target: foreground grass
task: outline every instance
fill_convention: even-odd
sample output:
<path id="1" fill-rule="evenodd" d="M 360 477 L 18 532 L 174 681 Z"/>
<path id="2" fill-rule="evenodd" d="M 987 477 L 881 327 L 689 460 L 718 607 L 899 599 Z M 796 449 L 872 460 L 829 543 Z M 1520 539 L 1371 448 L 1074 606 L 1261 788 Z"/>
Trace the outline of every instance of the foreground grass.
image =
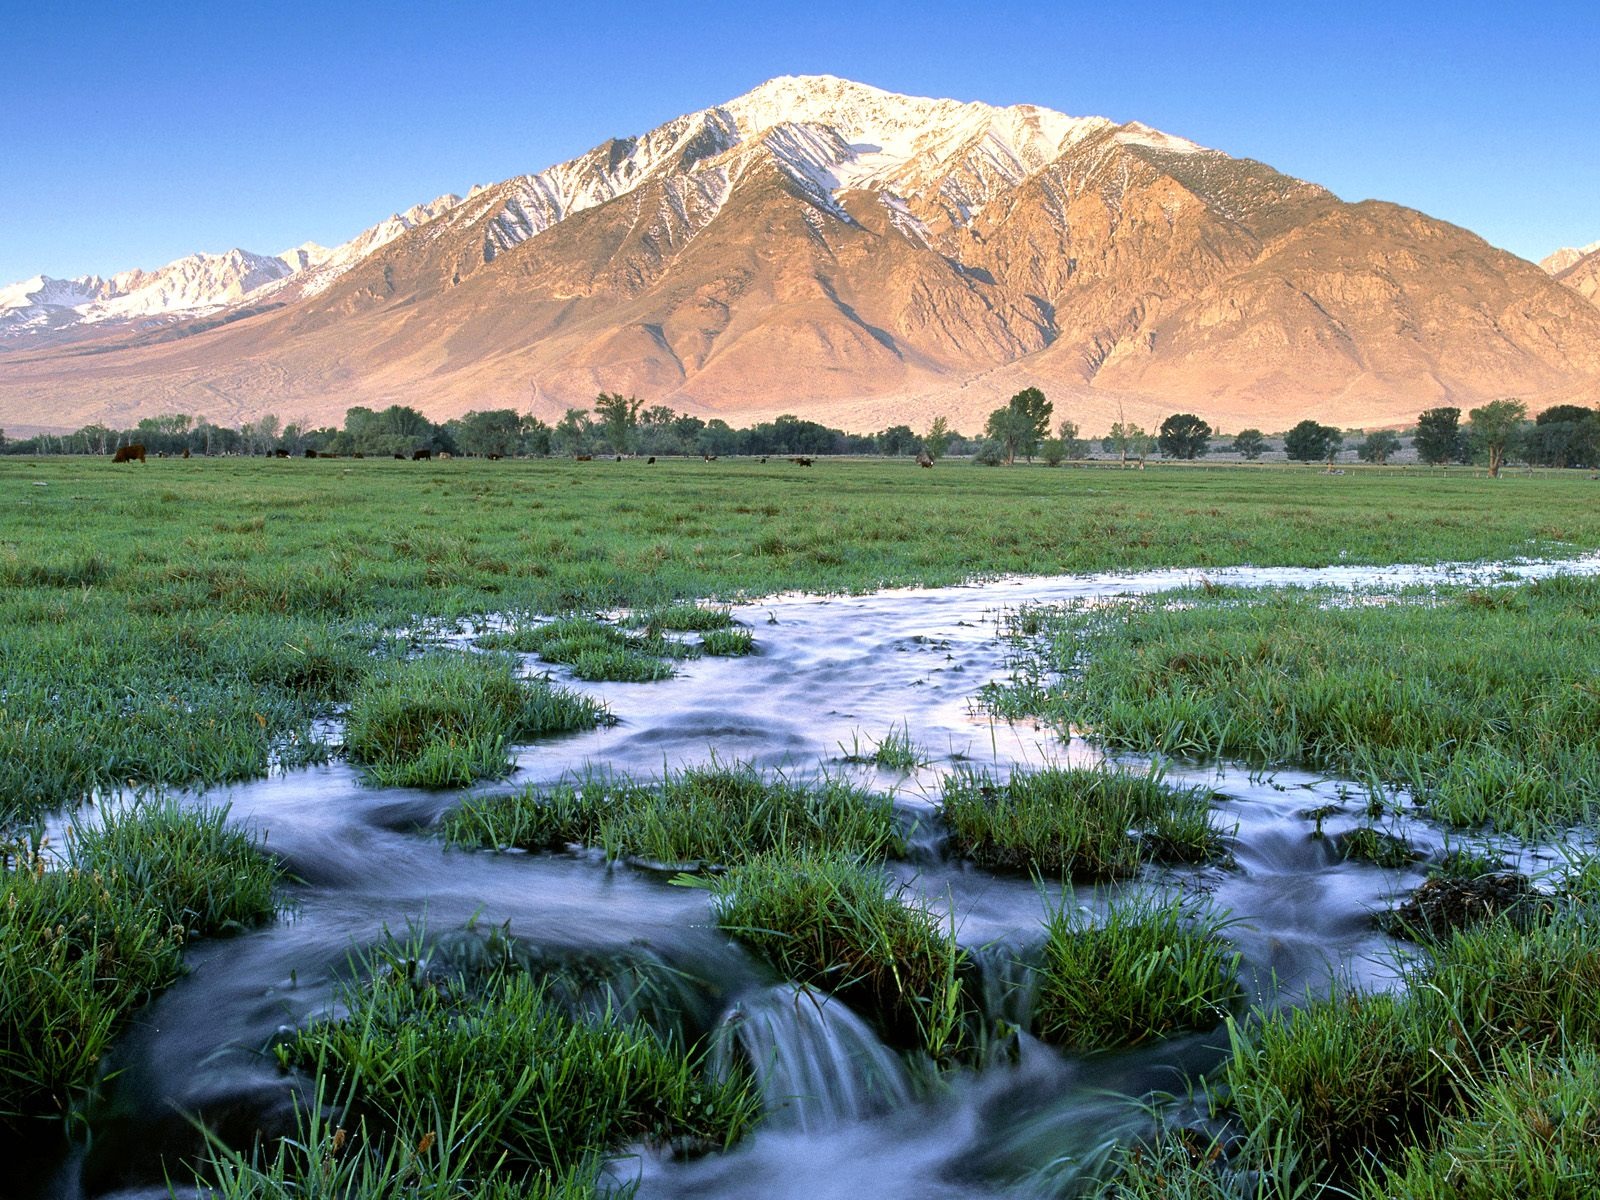
<path id="1" fill-rule="evenodd" d="M 512 659 L 500 656 L 437 652 L 409 661 L 393 664 L 370 675 L 350 703 L 344 746 L 348 757 L 362 765 L 372 782 L 387 786 L 452 787 L 503 775 L 510 771 L 509 744 L 549 734 L 591 728 L 609 719 L 603 705 L 542 680 L 519 677 Z"/>
<path id="2" fill-rule="evenodd" d="M 1084 729 L 1113 746 L 1240 760 L 1259 765 L 1298 763 L 1408 790 L 1435 816 L 1455 826 L 1491 826 L 1522 834 L 1595 819 L 1600 801 L 1600 620 L 1600 579 L 1559 577 L 1511 588 L 1442 590 L 1437 596 L 1410 594 L 1383 605 L 1348 604 L 1334 592 L 1198 591 L 1049 617 L 1044 672 L 1031 674 L 996 698 L 1002 712 L 1031 710 Z M 1356 851 L 1398 856 L 1374 835 Z"/>
<path id="3" fill-rule="evenodd" d="M 645 1024 L 620 1020 L 609 1011 L 579 1015 L 557 1001 L 549 986 L 504 958 L 442 969 L 422 966 L 430 955 L 386 946 L 358 963 L 360 978 L 341 993 L 341 1017 L 313 1024 L 278 1049 L 280 1063 L 316 1077 L 319 1095 L 337 1097 L 342 1128 L 363 1129 L 369 1144 L 353 1149 L 355 1183 L 390 1188 L 408 1183 L 407 1174 L 440 1189 L 419 1194 L 473 1194 L 468 1185 L 497 1189 L 493 1195 L 583 1195 L 592 1189 L 596 1158 L 637 1140 L 687 1150 L 726 1148 L 756 1119 L 757 1101 L 747 1079 L 737 1075 L 719 1080 L 709 1077 L 701 1053 L 663 1038 Z M 290 1146 L 252 1173 L 233 1155 L 232 1174 L 260 1178 L 298 1196 L 331 1169 Z"/>
<path id="4" fill-rule="evenodd" d="M 1093 1050 L 1137 1044 L 1185 1030 L 1210 1028 L 1223 1020 L 1240 993 L 1237 977 L 1239 957 L 1222 938 L 1223 920 L 1197 911 L 1180 896 L 1165 900 L 1134 899 L 1115 902 L 1103 920 L 1093 921 L 1059 907 L 1048 916 L 1036 1022 L 1038 1033 L 1044 1039 L 1074 1050 Z"/>
<path id="5" fill-rule="evenodd" d="M 671 771 L 658 781 L 637 782 L 612 776 L 596 776 L 546 790 L 530 788 L 509 796 L 470 798 L 442 821 L 443 836 L 454 845 L 493 849 L 548 850 L 575 844 L 604 847 L 611 858 L 627 857 L 679 867 L 734 864 L 768 853 L 791 855 L 821 850 L 864 857 L 882 856 L 897 839 L 891 801 L 832 778 L 804 784 L 742 763 Z"/>
<path id="6" fill-rule="evenodd" d="M 712 891 L 717 922 L 789 979 L 833 993 L 872 1020 L 892 1045 L 923 1051 L 938 1061 L 950 1061 L 962 1052 L 971 1015 L 961 982 L 968 958 L 945 921 L 923 903 L 912 900 L 878 868 L 844 857 L 808 853 L 789 857 L 765 856 L 750 860 L 722 876 L 696 882 Z"/>
<path id="7" fill-rule="evenodd" d="M 48 866 L 42 858 L 26 853 L 0 870 L 0 1125 L 72 1113 L 99 1073 L 104 1055 L 131 1013 L 181 974 L 181 947 L 191 938 L 229 933 L 259 922 L 274 913 L 277 871 L 250 836 L 227 826 L 223 810 L 193 811 L 163 803 L 142 805 L 100 823 L 73 828 L 64 865 Z"/>
<path id="8" fill-rule="evenodd" d="M 1587 481 L 1558 475 L 1490 481 L 1462 475 L 1332 477 L 1298 470 L 1120 471 L 986 470 L 955 465 L 928 473 L 902 463 L 822 463 L 813 473 L 743 462 L 614 464 L 603 473 L 573 462 L 162 460 L 132 472 L 93 458 L 0 461 L 0 584 L 0 824 L 13 824 L 105 788 L 235 780 L 324 753 L 311 723 L 329 704 L 348 700 L 388 648 L 378 631 L 488 612 L 550 613 L 662 607 L 694 598 L 951 583 L 978 573 L 1077 571 L 1175 565 L 1368 563 L 1570 552 L 1600 544 L 1600 520 Z"/>
<path id="9" fill-rule="evenodd" d="M 987 868 L 1072 878 L 1107 879 L 1130 874 L 1147 862 L 1200 862 L 1219 853 L 1223 838 L 1212 822 L 1210 795 L 1205 789 L 1168 787 L 1157 778 L 1106 768 L 1049 768 L 1015 772 L 1002 782 L 981 771 L 962 769 L 946 777 L 943 784 L 943 816 L 950 830 L 952 849 Z"/>

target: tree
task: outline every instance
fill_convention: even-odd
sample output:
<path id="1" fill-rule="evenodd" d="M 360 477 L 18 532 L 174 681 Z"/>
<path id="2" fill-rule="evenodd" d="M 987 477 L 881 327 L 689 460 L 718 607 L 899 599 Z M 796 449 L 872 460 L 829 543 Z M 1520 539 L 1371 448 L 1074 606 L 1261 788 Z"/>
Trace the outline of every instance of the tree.
<path id="1" fill-rule="evenodd" d="M 1399 451 L 1402 447 L 1401 439 L 1394 432 L 1386 430 L 1376 430 L 1367 434 L 1364 440 L 1357 448 L 1358 457 L 1363 461 L 1379 465 L 1385 465 L 1389 456 Z"/>
<path id="2" fill-rule="evenodd" d="M 473 455 L 506 457 L 517 453 L 521 445 L 523 434 L 523 420 L 515 410 L 510 408 L 484 411 L 472 411 L 451 424 L 454 428 L 455 439 L 464 452 Z"/>
<path id="3" fill-rule="evenodd" d="M 956 436 L 945 417 L 941 415 L 935 418 L 923 440 L 923 448 L 933 460 L 937 460 L 945 455 Z"/>
<path id="4" fill-rule="evenodd" d="M 1420 413 L 1414 444 L 1420 461 L 1429 465 L 1442 465 L 1462 460 L 1462 438 L 1460 428 L 1460 408 L 1445 406 L 1430 409 Z"/>
<path id="5" fill-rule="evenodd" d="M 1577 405 L 1566 404 L 1551 407 L 1538 414 L 1532 429 L 1528 430 L 1524 448 L 1530 460 L 1539 465 L 1557 467 L 1600 467 L 1600 412 Z"/>
<path id="6" fill-rule="evenodd" d="M 573 455 L 590 452 L 595 432 L 594 423 L 585 409 L 570 406 L 552 429 L 550 442 L 552 452 L 561 455 Z"/>
<path id="7" fill-rule="evenodd" d="M 634 397 L 625 397 L 620 393 L 610 394 L 601 392 L 597 397 L 594 408 L 606 438 L 615 453 L 620 456 L 629 452 L 633 432 L 638 424 L 639 413 L 644 402 Z"/>
<path id="8" fill-rule="evenodd" d="M 1087 441 L 1080 436 L 1080 429 L 1076 422 L 1065 418 L 1059 423 L 1057 435 L 1062 445 L 1063 456 L 1070 459 L 1079 459 L 1087 456 L 1089 446 Z"/>
<path id="9" fill-rule="evenodd" d="M 1252 461 L 1258 460 L 1267 448 L 1266 436 L 1259 429 L 1249 428 L 1237 434 L 1231 446 L 1232 451 L 1239 454 L 1247 460 Z"/>
<path id="10" fill-rule="evenodd" d="M 1469 411 L 1473 447 L 1485 455 L 1491 479 L 1498 477 L 1509 447 L 1520 432 L 1526 413 L 1526 404 L 1514 399 L 1499 399 Z"/>
<path id="11" fill-rule="evenodd" d="M 902 424 L 887 428 L 875 437 L 878 452 L 886 456 L 898 456 L 915 455 L 922 447 L 922 441 L 909 426 Z"/>
<path id="12" fill-rule="evenodd" d="M 1158 440 L 1162 455 L 1168 458 L 1193 460 L 1208 452 L 1212 429 L 1208 423 L 1192 413 L 1176 413 L 1165 419 L 1159 429 Z"/>
<path id="13" fill-rule="evenodd" d="M 1343 442 L 1342 434 L 1335 428 L 1323 425 L 1311 419 L 1306 419 L 1297 424 L 1286 436 L 1285 445 L 1288 458 L 1292 461 L 1311 462 L 1327 459 L 1330 463 Z"/>
<path id="14" fill-rule="evenodd" d="M 1019 454 L 1031 459 L 1048 430 L 1052 406 L 1038 388 L 1030 387 L 1014 395 L 1004 408 L 993 410 L 986 424 L 986 435 L 1002 447 L 1007 465 L 1011 464 Z"/>
<path id="15" fill-rule="evenodd" d="M 1059 438 L 1047 438 L 1040 444 L 1040 456 L 1048 467 L 1058 467 L 1064 458 L 1066 453 L 1065 442 Z"/>

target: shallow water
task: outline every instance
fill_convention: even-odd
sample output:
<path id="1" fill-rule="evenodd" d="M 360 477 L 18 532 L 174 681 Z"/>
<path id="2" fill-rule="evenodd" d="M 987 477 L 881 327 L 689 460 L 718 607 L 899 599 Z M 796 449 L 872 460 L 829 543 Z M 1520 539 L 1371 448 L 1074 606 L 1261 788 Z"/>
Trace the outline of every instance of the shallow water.
<path id="1" fill-rule="evenodd" d="M 1127 1054 L 1076 1058 L 1022 1037 L 1015 1058 L 920 1092 L 865 1025 L 833 1001 L 821 1012 L 712 927 L 704 892 L 670 886 L 663 875 L 604 863 L 599 856 L 448 852 L 425 831 L 462 793 L 370 788 L 339 762 L 208 793 L 264 832 L 295 878 L 293 914 L 258 932 L 194 949 L 191 973 L 140 1015 L 116 1053 L 120 1075 L 92 1150 L 16 1192 L 61 1197 L 163 1195 L 159 1153 L 194 1143 L 182 1112 L 202 1110 L 236 1136 L 290 1112 L 290 1090 L 266 1051 L 275 1034 L 326 1011 L 352 951 L 421 923 L 434 932 L 495 925 L 547 951 L 621 951 L 658 960 L 686 976 L 709 1025 L 762 1063 L 771 1119 L 734 1153 L 683 1163 L 648 1155 L 618 1161 L 619 1177 L 641 1177 L 643 1197 L 928 1197 L 1015 1194 L 1069 1173 L 1143 1120 L 1130 1100 L 1183 1087 L 1183 1077 L 1220 1061 L 1221 1035 L 1196 1035 Z M 642 776 L 718 758 L 806 774 L 823 767 L 890 790 L 907 813 L 931 820 L 940 777 L 961 762 L 992 769 L 1100 761 L 1097 749 L 1028 723 L 1005 724 L 978 713 L 972 701 L 984 682 L 1005 677 L 1009 648 L 995 625 L 1005 608 L 1156 591 L 1199 582 L 1199 571 L 1017 580 L 839 598 L 786 596 L 737 608 L 736 616 L 756 632 L 756 656 L 684 662 L 676 679 L 647 684 L 576 685 L 605 699 L 619 724 L 522 748 L 514 777 L 479 790 L 494 794 L 593 767 Z M 1168 765 L 1167 778 L 1214 789 L 1221 826 L 1235 829 L 1232 866 L 1157 872 L 1124 887 L 1199 887 L 1236 919 L 1228 934 L 1243 954 L 1245 983 L 1252 1002 L 1290 1002 L 1341 977 L 1372 988 L 1396 984 L 1398 945 L 1372 927 L 1370 915 L 1422 880 L 1421 871 L 1342 862 L 1307 810 L 1342 805 L 1323 825 L 1330 835 L 1361 823 L 1360 789 L 1293 770 L 1260 777 L 1235 767 Z M 911 888 L 953 914 L 961 941 L 988 963 L 1038 943 L 1050 905 L 1104 905 L 1105 892 L 1086 888 L 1074 895 L 943 859 L 931 834 L 913 861 L 894 865 Z M 1600 571 L 1600 556 L 1567 563 L 1455 568 L 1208 569 L 1202 577 L 1221 585 L 1387 587 Z M 843 760 L 901 726 L 928 762 L 907 777 Z M 1400 831 L 1425 851 L 1443 850 L 1440 832 L 1413 820 Z"/>

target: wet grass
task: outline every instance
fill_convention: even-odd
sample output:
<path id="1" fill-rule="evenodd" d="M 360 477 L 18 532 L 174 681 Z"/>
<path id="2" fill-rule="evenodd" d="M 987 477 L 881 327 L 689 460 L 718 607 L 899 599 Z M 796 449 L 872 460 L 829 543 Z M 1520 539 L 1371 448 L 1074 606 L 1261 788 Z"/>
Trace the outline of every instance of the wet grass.
<path id="1" fill-rule="evenodd" d="M 1467 1129 L 1494 1126 L 1499 1101 L 1522 1086 L 1519 1063 L 1588 1057 L 1600 1047 L 1600 930 L 1588 905 L 1580 905 L 1533 924 L 1498 917 L 1435 940 L 1432 960 L 1416 964 L 1404 995 L 1339 993 L 1289 1014 L 1266 1016 L 1236 1028 L 1227 1077 L 1229 1102 L 1258 1144 L 1291 1142 L 1305 1150 L 1302 1177 L 1348 1184 L 1391 1168 L 1423 1178 L 1441 1164 L 1433 1153 Z M 1507 1179 L 1528 1178 L 1516 1164 L 1547 1160 L 1550 1138 L 1535 1120 L 1523 1122 L 1524 1140 L 1505 1146 Z"/>
<path id="2" fill-rule="evenodd" d="M 1422 857 L 1404 837 L 1364 824 L 1340 837 L 1336 843 L 1341 858 L 1369 863 L 1383 868 L 1394 869 L 1409 865 Z"/>
<path id="3" fill-rule="evenodd" d="M 514 660 L 498 655 L 434 652 L 412 660 L 392 664 L 368 677 L 351 701 L 343 746 L 349 759 L 362 765 L 370 781 L 383 786 L 454 787 L 507 774 L 511 768 L 509 745 L 549 734 L 591 728 L 609 719 L 602 704 L 539 679 L 519 677 Z"/>
<path id="4" fill-rule="evenodd" d="M 574 844 L 604 847 L 609 856 L 680 867 L 731 865 L 768 853 L 791 855 L 816 850 L 867 857 L 881 856 L 896 844 L 897 834 L 891 801 L 830 777 L 804 783 L 742 763 L 670 771 L 661 780 L 641 782 L 600 774 L 547 789 L 527 789 L 509 796 L 469 799 L 444 819 L 441 833 L 453 845 L 492 849 L 551 850 Z"/>
<path id="5" fill-rule="evenodd" d="M 695 881 L 712 892 L 717 923 L 789 979 L 834 994 L 875 1023 L 891 1044 L 925 1052 L 938 1061 L 951 1061 L 961 1054 L 971 1018 L 962 981 L 968 959 L 949 922 L 892 882 L 879 867 L 838 856 L 809 854 L 755 857 L 721 876 Z"/>
<path id="6" fill-rule="evenodd" d="M 1239 956 L 1221 936 L 1227 922 L 1177 895 L 1169 899 L 1131 899 L 1115 902 L 1102 920 L 1059 906 L 1048 917 L 1035 1022 L 1039 1037 L 1077 1052 L 1135 1045 L 1182 1031 L 1211 1028 L 1225 1019 L 1241 992 L 1237 980 Z"/>
<path id="7" fill-rule="evenodd" d="M 547 661 L 570 667 L 575 677 L 585 681 L 650 682 L 671 677 L 675 673 L 667 657 L 681 657 L 692 651 L 654 635 L 630 633 L 611 623 L 588 617 L 572 616 L 503 633 L 485 634 L 478 643 L 488 649 L 511 649 L 524 654 L 536 654 Z"/>
<path id="8" fill-rule="evenodd" d="M 387 647 L 377 631 L 493 612 L 551 613 L 666 608 L 705 595 L 729 600 L 793 589 L 822 592 L 952 583 L 975 574 L 1242 563 L 1390 562 L 1569 552 L 1600 542 L 1600 521 L 1587 482 L 1558 475 L 1488 481 L 1462 475 L 1325 477 L 1298 471 L 913 471 L 898 463 L 824 463 L 816 473 L 738 462 L 708 473 L 700 463 L 620 464 L 605 474 L 571 463 L 204 460 L 153 462 L 145 473 L 112 475 L 105 460 L 65 458 L 0 462 L 0 505 L 8 515 L 0 555 L 0 825 L 13 825 L 106 788 L 217 782 L 250 777 L 323 754 L 312 719 L 349 698 Z"/>
<path id="9" fill-rule="evenodd" d="M 994 696 L 1002 713 L 1032 711 L 1085 730 L 1110 745 L 1202 757 L 1227 757 L 1258 765 L 1301 764 L 1368 781 L 1376 789 L 1403 787 L 1437 819 L 1462 827 L 1487 826 L 1528 836 L 1595 818 L 1600 800 L 1600 688 L 1600 579 L 1562 577 L 1495 590 L 1444 588 L 1436 594 L 1406 593 L 1385 603 L 1349 603 L 1347 594 L 1322 591 L 1255 592 L 1203 589 L 1050 617 L 1044 646 L 1019 675 L 1017 685 Z"/>
<path id="10" fill-rule="evenodd" d="M 705 655 L 715 657 L 739 657 L 755 653 L 754 633 L 744 628 L 728 628 L 708 631 L 700 638 L 700 649 Z"/>
<path id="11" fill-rule="evenodd" d="M 719 1081 L 706 1072 L 703 1052 L 663 1038 L 643 1023 L 620 1021 L 609 1013 L 578 1017 L 553 1000 L 546 983 L 506 962 L 490 960 L 473 968 L 437 967 L 425 952 L 384 947 L 358 962 L 358 978 L 340 993 L 340 1017 L 310 1025 L 277 1049 L 280 1063 L 318 1078 L 321 1093 L 341 1098 L 341 1126 L 378 1132 L 373 1168 L 381 1176 L 395 1172 L 394 1155 L 408 1149 L 419 1166 L 443 1178 L 459 1176 L 537 1191 L 591 1183 L 596 1157 L 636 1141 L 688 1151 L 727 1148 L 755 1121 L 758 1103 L 747 1079 L 735 1074 Z M 312 1166 L 290 1149 L 283 1175 Z M 434 1135 L 449 1129 L 455 1138 Z"/>
<path id="12" fill-rule="evenodd" d="M 64 864 L 49 865 L 37 853 L 24 851 L 0 870 L 0 1125 L 73 1113 L 100 1073 L 105 1055 L 130 1014 L 182 973 L 181 948 L 191 938 L 230 933 L 272 916 L 277 871 L 249 835 L 226 825 L 223 810 L 197 811 L 152 802 L 72 830 Z"/>
<path id="13" fill-rule="evenodd" d="M 1148 862 L 1201 862 L 1221 854 L 1224 837 L 1214 825 L 1210 793 L 1204 789 L 1169 787 L 1158 778 L 1107 767 L 1022 770 L 1001 781 L 980 770 L 960 769 L 943 782 L 942 803 L 952 850 L 990 869 L 1090 880 L 1128 876 Z"/>

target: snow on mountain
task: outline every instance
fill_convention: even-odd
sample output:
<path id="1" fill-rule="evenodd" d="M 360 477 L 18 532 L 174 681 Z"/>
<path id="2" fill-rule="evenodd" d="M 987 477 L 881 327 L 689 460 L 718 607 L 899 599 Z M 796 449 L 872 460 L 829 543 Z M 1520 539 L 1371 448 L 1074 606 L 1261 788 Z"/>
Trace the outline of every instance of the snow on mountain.
<path id="1" fill-rule="evenodd" d="M 716 215 L 734 179 L 760 161 L 775 165 L 817 206 L 847 221 L 840 194 L 861 188 L 879 193 L 896 226 L 927 242 L 926 214 L 907 206 L 940 211 L 957 226 L 967 224 L 994 196 L 1042 170 L 1080 141 L 1108 131 L 1118 142 L 1183 154 L 1200 153 L 1203 147 L 1138 124 L 1120 126 L 1105 117 L 1076 118 L 1030 104 L 1007 107 L 899 95 L 831 76 L 787 76 L 774 79 L 727 103 L 681 116 L 643 135 L 612 140 L 575 159 L 473 192 L 447 215 L 446 228 L 480 227 L 484 263 L 569 217 L 657 182 L 663 186 L 680 232 L 694 233 Z"/>
<path id="2" fill-rule="evenodd" d="M 1556 275 L 1569 268 L 1588 255 L 1600 250 L 1600 240 L 1583 247 L 1563 247 L 1540 261 L 1539 265 L 1549 274 Z"/>
<path id="3" fill-rule="evenodd" d="M 413 229 L 443 218 L 437 231 L 470 229 L 485 262 L 571 216 L 655 183 L 663 189 L 664 211 L 656 218 L 665 237 L 692 237 L 716 216 L 737 178 L 758 165 L 774 166 L 819 208 L 849 222 L 840 194 L 863 189 L 877 192 L 895 226 L 924 244 L 931 244 L 930 220 L 942 227 L 968 225 L 995 196 L 1010 191 L 1088 137 L 1107 136 L 1122 144 L 1181 154 L 1198 154 L 1202 147 L 1136 123 L 1120 126 L 1105 117 L 1073 117 L 1032 105 L 997 107 L 982 103 L 905 96 L 825 75 L 778 77 L 725 104 L 681 116 L 639 136 L 611 140 L 573 160 L 493 185 L 474 187 L 465 199 L 452 193 L 392 215 L 332 250 L 310 242 L 272 258 L 235 249 L 221 255 L 193 254 L 157 270 L 61 281 L 39 277 L 0 289 L 0 336 L 106 321 L 202 314 L 242 302 L 263 303 L 318 294 L 366 257 Z"/>

